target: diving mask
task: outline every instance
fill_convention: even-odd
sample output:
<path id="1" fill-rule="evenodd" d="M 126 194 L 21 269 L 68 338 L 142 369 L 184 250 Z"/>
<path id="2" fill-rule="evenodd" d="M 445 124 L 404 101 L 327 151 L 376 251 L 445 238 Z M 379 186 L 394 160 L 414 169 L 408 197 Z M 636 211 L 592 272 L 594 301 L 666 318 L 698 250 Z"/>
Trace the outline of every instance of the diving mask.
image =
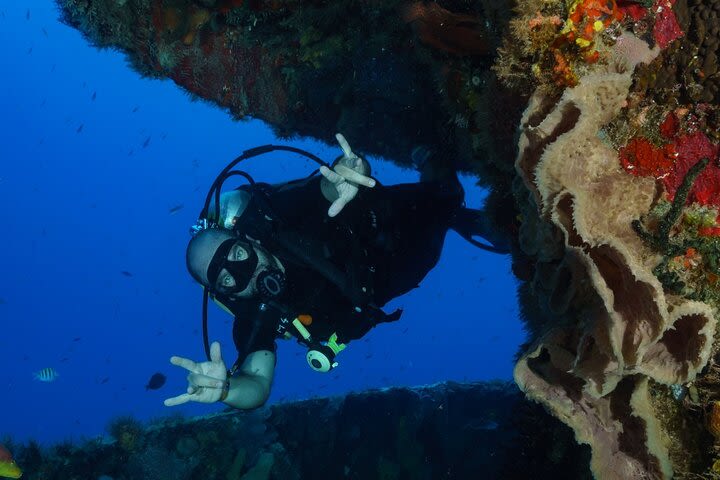
<path id="1" fill-rule="evenodd" d="M 234 239 L 228 239 L 218 247 L 208 268 L 207 278 L 217 290 L 225 294 L 237 294 L 247 289 L 251 282 L 255 277 L 255 290 L 263 298 L 269 298 L 276 297 L 284 291 L 286 280 L 282 271 L 274 268 L 263 268 L 256 277 L 255 274 L 258 268 L 259 257 L 255 247 L 250 243 Z"/>
<path id="2" fill-rule="evenodd" d="M 221 244 L 216 251 L 208 267 L 207 276 L 210 284 L 223 293 L 228 294 L 235 294 L 241 292 L 247 288 L 255 273 L 258 262 L 258 256 L 253 246 L 246 242 L 234 239 L 228 239 Z M 220 275 L 224 269 L 228 274 Z"/>

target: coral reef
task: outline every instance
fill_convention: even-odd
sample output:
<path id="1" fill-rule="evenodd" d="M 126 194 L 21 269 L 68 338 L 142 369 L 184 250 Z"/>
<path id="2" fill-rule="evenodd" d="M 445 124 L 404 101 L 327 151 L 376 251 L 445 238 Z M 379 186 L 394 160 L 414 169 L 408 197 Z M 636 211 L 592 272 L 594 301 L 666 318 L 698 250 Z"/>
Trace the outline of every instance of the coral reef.
<path id="1" fill-rule="evenodd" d="M 696 102 L 707 103 L 717 103 L 720 99 L 718 92 L 720 85 L 718 78 L 718 45 L 720 45 L 720 30 L 717 26 L 720 13 L 720 3 L 716 0 L 707 1 L 699 0 L 678 0 L 673 8 L 664 11 L 677 11 L 677 25 L 669 28 L 688 33 L 665 50 L 654 66 L 657 72 L 648 86 L 650 93 L 663 103 L 670 104 L 672 100 L 685 104 Z"/>

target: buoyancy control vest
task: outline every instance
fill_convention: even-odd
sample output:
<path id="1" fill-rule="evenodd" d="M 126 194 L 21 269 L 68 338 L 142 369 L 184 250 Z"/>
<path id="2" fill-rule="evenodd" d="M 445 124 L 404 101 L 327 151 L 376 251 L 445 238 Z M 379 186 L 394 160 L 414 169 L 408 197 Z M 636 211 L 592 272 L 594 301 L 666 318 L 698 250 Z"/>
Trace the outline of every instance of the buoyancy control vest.
<path id="1" fill-rule="evenodd" d="M 372 303 L 374 267 L 367 264 L 368 253 L 356 236 L 350 234 L 351 256 L 345 264 L 349 268 L 344 272 L 326 258 L 320 245 L 313 239 L 289 227 L 289 223 L 282 220 L 272 205 L 272 191 L 269 185 L 256 183 L 247 172 L 232 170 L 238 163 L 246 159 L 276 150 L 283 150 L 301 154 L 322 165 L 327 165 L 314 155 L 293 147 L 267 145 L 246 151 L 230 163 L 217 177 L 209 191 L 198 221 L 191 230 L 192 235 L 208 228 L 220 228 L 228 223 L 219 219 L 219 214 L 214 218 L 209 214 L 211 203 L 214 199 L 214 212 L 221 212 L 220 192 L 226 179 L 236 174 L 247 179 L 250 185 L 239 187 L 251 194 L 249 202 L 240 215 L 233 219 L 233 231 L 259 243 L 282 260 L 293 262 L 315 271 L 332 284 L 355 306 L 355 310 L 367 324 L 355 326 L 357 331 L 366 331 L 379 323 L 397 320 L 403 312 L 399 309 L 388 315 Z M 294 316 L 303 312 L 293 312 L 291 306 L 281 304 L 275 299 L 262 299 L 265 304 L 272 305 L 284 314 L 285 324 L 293 323 L 296 328 L 295 336 L 309 347 L 307 359 L 311 367 L 319 371 L 328 371 L 335 366 L 334 355 L 345 346 L 337 343 L 336 334 L 326 342 L 321 342 L 311 337 Z M 206 355 L 209 360 L 209 341 L 207 325 L 207 301 L 215 295 L 204 287 L 203 302 L 203 339 Z M 326 359 L 318 364 L 318 355 Z M 316 175 L 319 170 L 315 170 L 310 176 Z"/>

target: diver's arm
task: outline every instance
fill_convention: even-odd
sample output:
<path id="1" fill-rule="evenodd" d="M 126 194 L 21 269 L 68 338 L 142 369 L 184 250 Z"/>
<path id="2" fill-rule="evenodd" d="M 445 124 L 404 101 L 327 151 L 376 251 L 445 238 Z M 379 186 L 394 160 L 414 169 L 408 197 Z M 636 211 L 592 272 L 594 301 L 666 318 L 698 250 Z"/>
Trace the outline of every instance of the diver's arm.
<path id="1" fill-rule="evenodd" d="M 273 186 L 271 198 L 273 206 L 279 210 L 279 214 L 286 219 L 302 218 L 304 222 L 307 217 L 315 215 L 319 218 L 326 215 L 333 218 L 340 213 L 346 205 L 358 195 L 359 186 L 371 188 L 375 186 L 377 181 L 370 177 L 371 171 L 370 164 L 364 159 L 353 153 L 348 143 L 340 133 L 336 135 L 344 153 L 334 161 L 330 168 L 323 166 L 319 169 L 320 177 L 311 177 Z M 329 209 L 327 202 L 330 202 Z"/>
<path id="2" fill-rule="evenodd" d="M 274 373 L 276 357 L 272 351 L 266 350 L 260 350 L 247 355 L 240 369 L 240 373 L 229 378 L 229 389 L 226 397 L 222 401 L 229 406 L 240 409 L 253 409 L 262 406 L 267 400 L 270 394 Z"/>

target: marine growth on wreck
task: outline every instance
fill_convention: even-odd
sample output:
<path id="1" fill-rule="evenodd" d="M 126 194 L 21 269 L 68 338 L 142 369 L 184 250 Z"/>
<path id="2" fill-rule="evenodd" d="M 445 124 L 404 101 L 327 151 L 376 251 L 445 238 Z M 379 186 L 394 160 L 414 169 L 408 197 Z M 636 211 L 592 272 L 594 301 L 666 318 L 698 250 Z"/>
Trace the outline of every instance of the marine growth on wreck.
<path id="1" fill-rule="evenodd" d="M 718 254 L 720 243 L 720 168 L 716 136 L 715 66 L 714 39 L 720 5 L 664 1 L 649 3 L 579 0 L 568 2 L 521 2 L 495 69 L 506 83 L 534 90 L 521 122 L 515 191 L 523 217 L 518 244 L 536 268 L 523 287 L 534 303 L 528 307 L 529 321 L 537 323 L 535 339 L 516 365 L 515 378 L 522 390 L 575 430 L 576 439 L 592 447 L 591 467 L 596 478 L 679 478 L 717 474 L 715 444 L 707 429 L 714 430 L 718 389 L 715 360 L 716 326 L 720 295 Z M 534 76 L 518 80 L 519 68 L 530 69 Z"/>
<path id="2" fill-rule="evenodd" d="M 720 0 L 519 0 L 512 10 L 505 3 L 474 1 L 305 2 L 301 1 L 58 0 L 65 22 L 81 31 L 95 46 L 121 49 L 141 75 L 170 78 L 195 96 L 227 109 L 236 120 L 252 116 L 268 122 L 280 136 L 307 135 L 328 141 L 339 130 L 363 139 L 362 150 L 408 164 L 402 156 L 420 135 L 430 144 L 453 150 L 457 168 L 474 173 L 492 191 L 485 208 L 492 213 L 498 230 L 513 240 L 513 270 L 520 281 L 518 295 L 530 337 L 519 353 L 514 379 L 525 395 L 573 430 L 576 441 L 591 447 L 590 466 L 595 478 L 720 478 L 720 376 L 717 323 L 720 306 L 720 124 L 718 60 Z"/>

